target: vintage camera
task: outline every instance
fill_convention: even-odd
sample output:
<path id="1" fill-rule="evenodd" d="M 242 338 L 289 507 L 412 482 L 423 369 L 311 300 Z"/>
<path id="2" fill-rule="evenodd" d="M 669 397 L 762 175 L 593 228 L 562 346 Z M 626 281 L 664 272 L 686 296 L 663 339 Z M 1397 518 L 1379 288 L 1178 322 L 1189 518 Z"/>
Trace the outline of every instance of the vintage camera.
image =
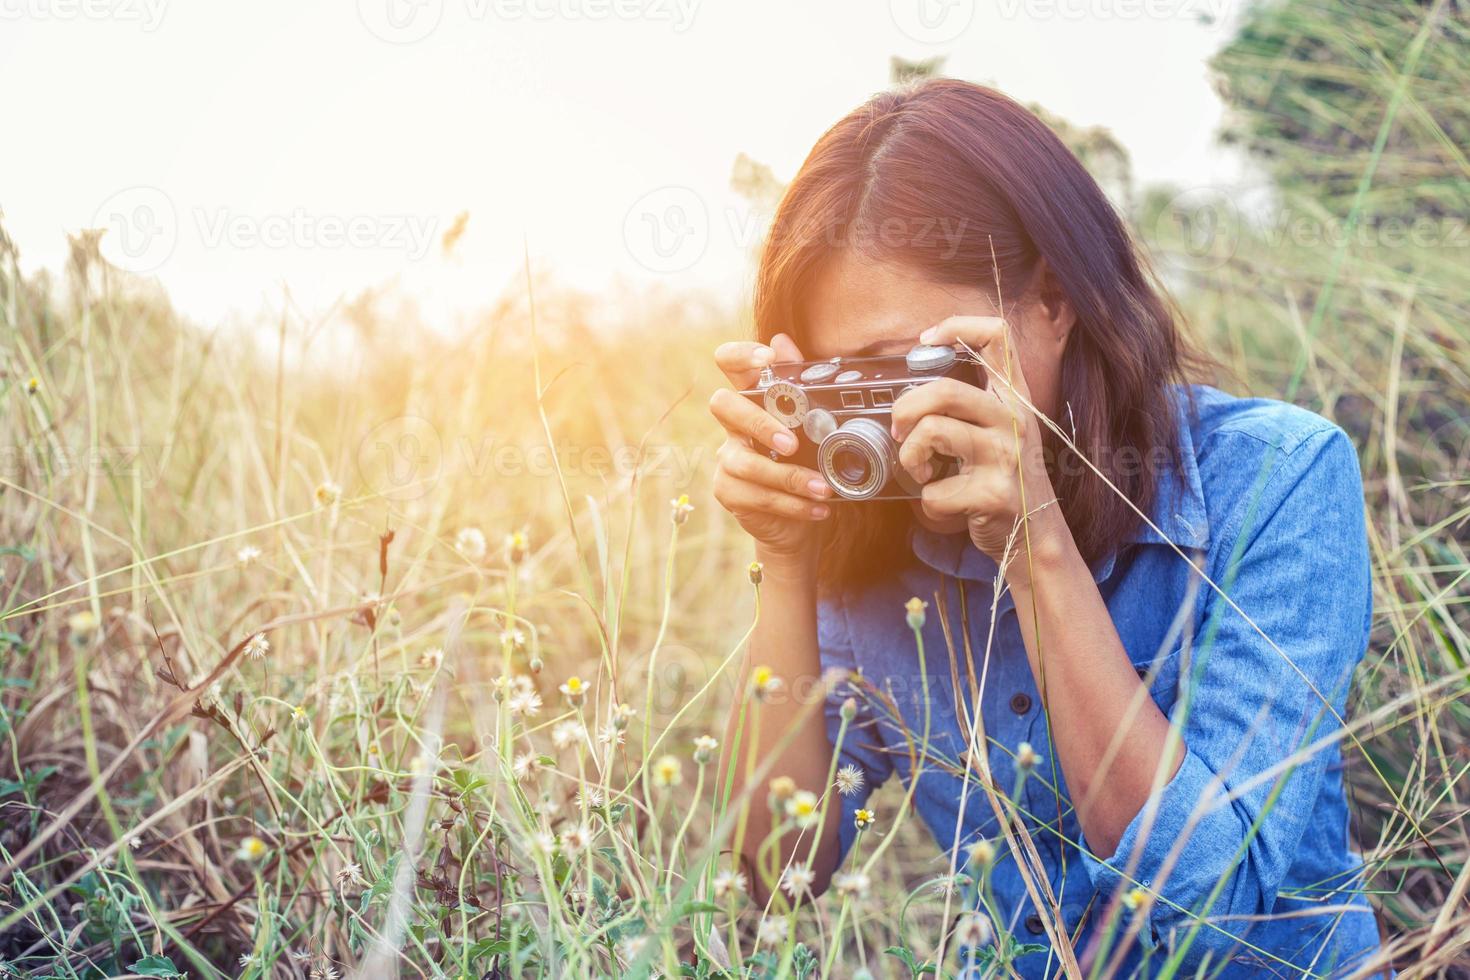
<path id="1" fill-rule="evenodd" d="M 904 354 L 775 364 L 764 369 L 756 388 L 741 392 L 798 435 L 799 448 L 791 458 L 772 452 L 771 458 L 807 466 L 818 471 L 838 495 L 849 500 L 911 499 L 919 496 L 922 488 L 897 462 L 898 447 L 890 434 L 892 404 L 903 391 L 948 376 L 979 386 L 984 384 L 983 367 L 971 357 L 951 346 L 917 345 Z M 956 461 L 947 459 L 934 466 L 934 480 L 954 473 Z"/>

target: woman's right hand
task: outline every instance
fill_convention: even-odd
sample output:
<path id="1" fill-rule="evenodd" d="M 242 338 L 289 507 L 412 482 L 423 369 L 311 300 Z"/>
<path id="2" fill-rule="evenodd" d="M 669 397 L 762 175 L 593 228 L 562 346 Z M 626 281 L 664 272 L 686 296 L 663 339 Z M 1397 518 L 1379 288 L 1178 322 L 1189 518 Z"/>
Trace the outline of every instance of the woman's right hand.
<path id="1" fill-rule="evenodd" d="M 721 345 L 715 352 L 716 362 L 735 388 L 719 388 L 710 399 L 710 410 L 728 434 L 719 450 L 713 484 L 715 497 L 756 541 L 761 560 L 809 557 L 815 544 L 816 524 L 829 516 L 832 491 L 816 470 L 771 459 L 768 449 L 788 457 L 798 449 L 797 437 L 777 420 L 738 391 L 755 386 L 762 368 L 772 363 L 803 360 L 799 350 L 789 336 L 777 334 L 769 346 L 753 342 L 732 342 Z"/>

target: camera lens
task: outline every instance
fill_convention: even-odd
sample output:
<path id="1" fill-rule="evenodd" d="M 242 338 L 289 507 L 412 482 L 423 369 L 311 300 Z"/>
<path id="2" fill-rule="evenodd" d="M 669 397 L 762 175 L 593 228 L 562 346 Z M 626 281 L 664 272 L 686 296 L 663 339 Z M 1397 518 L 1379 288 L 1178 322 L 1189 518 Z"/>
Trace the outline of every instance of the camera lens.
<path id="1" fill-rule="evenodd" d="M 888 484 L 895 465 L 897 447 L 885 427 L 874 419 L 861 417 L 848 420 L 824 439 L 819 448 L 818 461 L 820 472 L 838 494 L 848 499 L 861 500 L 875 497 Z"/>

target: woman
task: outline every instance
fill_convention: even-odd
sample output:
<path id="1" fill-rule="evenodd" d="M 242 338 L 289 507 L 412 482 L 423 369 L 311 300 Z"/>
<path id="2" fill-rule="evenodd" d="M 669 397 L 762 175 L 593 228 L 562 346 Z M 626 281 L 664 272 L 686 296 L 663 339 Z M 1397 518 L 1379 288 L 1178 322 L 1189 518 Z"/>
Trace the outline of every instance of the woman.
<path id="1" fill-rule="evenodd" d="M 907 351 L 915 343 L 969 347 L 986 365 L 984 387 L 946 378 L 904 392 L 891 411 L 899 464 L 924 487 L 917 501 L 839 501 L 818 473 L 789 462 L 797 435 L 733 389 L 716 392 L 710 408 L 729 435 L 720 452 L 714 494 L 753 537 L 763 570 L 762 611 L 746 660 L 794 684 L 836 668 L 852 672 L 819 712 L 793 698 L 764 700 L 758 725 L 731 723 L 749 742 L 726 760 L 741 787 L 752 757 L 803 789 L 823 794 L 833 757 L 862 774 L 861 791 L 830 797 L 811 866 L 819 892 L 848 857 L 870 789 L 896 775 L 943 851 L 935 867 L 990 875 L 979 935 L 1000 934 L 1021 975 L 1055 975 L 1074 956 L 1087 969 L 1153 972 L 1172 955 L 1229 975 L 1327 975 L 1350 968 L 1379 946 L 1350 837 L 1338 743 L 1349 678 L 1366 649 L 1372 601 L 1360 479 L 1354 448 L 1339 428 L 1302 409 L 1184 384 L 1197 363 L 1115 211 L 1079 162 L 1035 115 L 993 90 L 947 79 L 875 97 L 822 136 L 784 196 L 762 259 L 755 310 L 760 342 L 724 344 L 716 358 L 735 389 L 752 387 L 768 363 Z M 773 823 L 760 785 L 739 845 L 751 870 Z M 788 831 L 778 846 L 782 861 L 804 865 L 811 843 Z M 958 458 L 958 472 L 931 481 L 938 457 Z"/>

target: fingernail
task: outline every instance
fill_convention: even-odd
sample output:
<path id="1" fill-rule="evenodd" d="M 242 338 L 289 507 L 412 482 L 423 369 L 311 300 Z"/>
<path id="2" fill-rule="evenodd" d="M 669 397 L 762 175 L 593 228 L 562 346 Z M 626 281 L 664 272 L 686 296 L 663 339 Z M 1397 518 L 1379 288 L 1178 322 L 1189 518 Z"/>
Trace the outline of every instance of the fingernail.
<path id="1" fill-rule="evenodd" d="M 937 328 L 932 327 L 925 330 L 920 334 L 919 339 L 921 343 L 928 344 L 932 342 L 937 335 Z"/>
<path id="2" fill-rule="evenodd" d="M 774 360 L 775 352 L 769 347 L 761 346 L 754 349 L 752 356 L 753 363 L 757 366 L 764 366 L 769 364 Z"/>
<path id="3" fill-rule="evenodd" d="M 829 493 L 830 489 L 825 481 L 819 478 L 814 478 L 809 481 L 808 486 L 810 492 L 816 496 L 824 497 Z"/>
<path id="4" fill-rule="evenodd" d="M 825 519 L 829 513 L 829 509 L 826 505 L 818 504 L 811 509 L 812 516 L 817 519 Z"/>
<path id="5" fill-rule="evenodd" d="M 781 432 L 774 435 L 773 442 L 778 451 L 788 454 L 794 452 L 797 448 L 798 443 L 796 438 L 788 432 Z"/>

